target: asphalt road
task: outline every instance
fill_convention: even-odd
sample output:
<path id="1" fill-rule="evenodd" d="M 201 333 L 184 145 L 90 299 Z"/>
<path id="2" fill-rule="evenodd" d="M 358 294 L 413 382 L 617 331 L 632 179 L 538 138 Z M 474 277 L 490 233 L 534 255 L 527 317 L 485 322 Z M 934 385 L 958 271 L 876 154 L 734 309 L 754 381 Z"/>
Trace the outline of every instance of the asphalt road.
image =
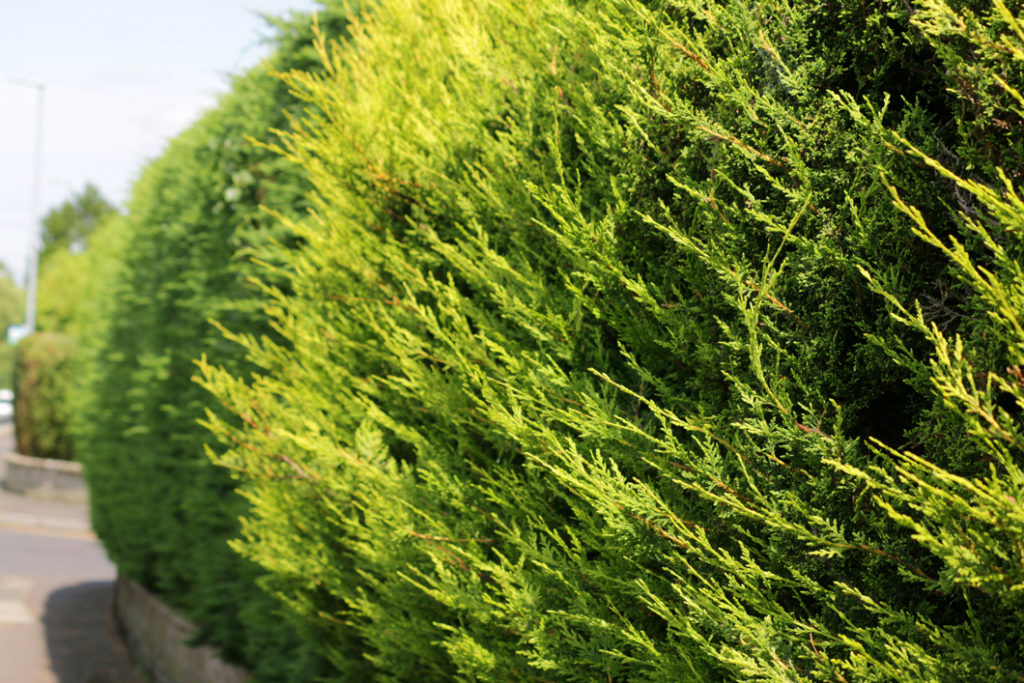
<path id="1" fill-rule="evenodd" d="M 89 529 L 88 512 L 84 506 L 34 500 L 0 490 L 0 683 L 141 683 L 144 679 L 133 669 L 112 615 L 112 595 L 116 570 Z M 6 425 L 0 424 L 0 453 L 14 445 Z"/>

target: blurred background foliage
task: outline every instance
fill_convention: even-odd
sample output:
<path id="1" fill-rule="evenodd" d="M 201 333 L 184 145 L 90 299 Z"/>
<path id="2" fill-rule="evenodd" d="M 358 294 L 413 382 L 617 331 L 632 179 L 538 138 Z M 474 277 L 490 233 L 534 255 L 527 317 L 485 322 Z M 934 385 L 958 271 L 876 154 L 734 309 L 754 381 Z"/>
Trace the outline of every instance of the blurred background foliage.
<path id="1" fill-rule="evenodd" d="M 84 251 L 88 246 L 92 234 L 108 216 L 117 213 L 116 208 L 106 200 L 95 186 L 87 184 L 84 188 L 59 206 L 49 211 L 42 220 L 42 232 L 41 237 L 42 247 L 39 258 L 42 268 L 54 254 L 69 252 L 73 254 Z"/>
<path id="2" fill-rule="evenodd" d="M 14 373 L 15 407 L 14 419 L 16 444 L 19 453 L 37 457 L 68 460 L 75 456 L 69 425 L 68 389 L 72 376 L 71 360 L 74 354 L 75 340 L 66 334 L 54 332 L 39 332 L 22 339 L 16 346 Z"/>
<path id="3" fill-rule="evenodd" d="M 36 332 L 22 339 L 11 352 L 14 367 L 13 384 L 15 391 L 15 431 L 18 450 L 25 455 L 61 459 L 73 459 L 75 450 L 70 422 L 73 379 L 78 375 L 76 354 L 83 324 L 98 317 L 101 311 L 98 305 L 105 293 L 99 287 L 100 274 L 111 265 L 112 245 L 102 243 L 110 239 L 113 231 L 109 224 L 120 216 L 117 210 L 90 184 L 43 217 L 42 248 L 39 255 L 39 275 L 36 299 Z M 16 323 L 23 323 L 20 313 Z"/>

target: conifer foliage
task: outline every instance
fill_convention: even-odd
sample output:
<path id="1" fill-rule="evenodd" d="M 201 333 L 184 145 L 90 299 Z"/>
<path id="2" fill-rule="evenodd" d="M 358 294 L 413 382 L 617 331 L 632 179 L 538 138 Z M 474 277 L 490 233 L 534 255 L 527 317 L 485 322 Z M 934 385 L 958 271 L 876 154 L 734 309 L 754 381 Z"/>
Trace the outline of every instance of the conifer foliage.
<path id="1" fill-rule="evenodd" d="M 136 221 L 108 345 L 94 355 L 108 400 L 93 416 L 118 414 L 116 445 L 90 431 L 98 527 L 119 561 L 157 586 L 196 596 L 194 613 L 250 654 L 278 632 L 242 629 L 224 597 L 257 581 L 293 617 L 304 651 L 325 658 L 331 680 L 752 681 L 1010 681 L 1024 678 L 1024 460 L 1024 276 L 1020 238 L 1024 225 L 1024 18 L 1020 4 L 996 0 L 829 0 L 553 0 L 549 2 L 379 0 L 359 14 L 337 41 L 337 25 L 314 30 L 318 67 L 301 63 L 281 77 L 298 106 L 256 161 L 228 150 L 220 127 L 249 110 L 230 100 L 175 143 L 140 183 L 128 221 Z M 301 189 L 269 202 L 276 175 L 242 195 L 245 163 L 304 170 Z M 315 669 L 279 667 L 257 672 L 269 679 L 310 680 Z M 191 423 L 204 408 L 211 465 L 198 456 L 205 440 Z M 145 470 L 145 484 L 117 478 L 128 462 Z M 189 361 L 199 356 L 199 390 L 186 388 Z M 240 266 L 257 234 L 261 267 Z M 232 547 L 247 563 L 216 550 L 233 533 Z M 260 229 L 240 232 L 239 216 Z"/>
<path id="2" fill-rule="evenodd" d="M 582 3 L 422 2 L 383 0 L 344 46 L 320 42 L 326 74 L 290 73 L 286 81 L 309 106 L 280 151 L 307 170 L 314 186 L 311 216 L 288 223 L 303 246 L 282 256 L 288 287 L 264 287 L 277 337 L 233 333 L 261 372 L 247 378 L 202 362 L 203 381 L 237 417 L 207 420 L 228 448 L 213 457 L 233 473 L 252 506 L 236 548 L 269 571 L 266 585 L 310 625 L 339 674 L 392 680 L 1015 680 L 1021 677 L 1022 443 L 1021 136 L 1024 30 L 1019 8 L 1002 3 L 737 2 L 600 0 Z"/>

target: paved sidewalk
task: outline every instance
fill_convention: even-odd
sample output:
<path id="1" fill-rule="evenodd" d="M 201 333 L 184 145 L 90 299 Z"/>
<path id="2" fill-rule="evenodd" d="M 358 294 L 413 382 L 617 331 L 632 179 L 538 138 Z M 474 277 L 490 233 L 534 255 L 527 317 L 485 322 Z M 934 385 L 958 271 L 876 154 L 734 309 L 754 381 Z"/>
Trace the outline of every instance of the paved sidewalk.
<path id="1" fill-rule="evenodd" d="M 116 628 L 112 606 L 113 584 L 117 572 L 91 531 L 86 505 L 36 500 L 0 490 L 0 683 L 141 683 L 145 679 L 132 668 L 125 645 Z M 7 445 L 4 426 L 0 424 L 0 447 Z"/>

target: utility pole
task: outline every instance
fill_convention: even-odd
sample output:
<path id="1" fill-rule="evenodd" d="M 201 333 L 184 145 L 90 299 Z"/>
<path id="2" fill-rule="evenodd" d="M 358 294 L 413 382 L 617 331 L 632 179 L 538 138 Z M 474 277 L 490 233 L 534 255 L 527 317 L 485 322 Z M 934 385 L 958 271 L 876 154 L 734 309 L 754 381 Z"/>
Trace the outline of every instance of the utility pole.
<path id="1" fill-rule="evenodd" d="M 26 311 L 25 330 L 27 334 L 35 333 L 39 252 L 39 246 L 41 235 L 39 200 L 41 173 L 44 99 L 46 84 L 40 81 L 12 77 L 11 82 L 37 89 L 37 102 L 34 157 L 33 166 L 31 218 L 32 226 L 29 247 L 29 258 L 28 281 L 26 291 Z"/>

